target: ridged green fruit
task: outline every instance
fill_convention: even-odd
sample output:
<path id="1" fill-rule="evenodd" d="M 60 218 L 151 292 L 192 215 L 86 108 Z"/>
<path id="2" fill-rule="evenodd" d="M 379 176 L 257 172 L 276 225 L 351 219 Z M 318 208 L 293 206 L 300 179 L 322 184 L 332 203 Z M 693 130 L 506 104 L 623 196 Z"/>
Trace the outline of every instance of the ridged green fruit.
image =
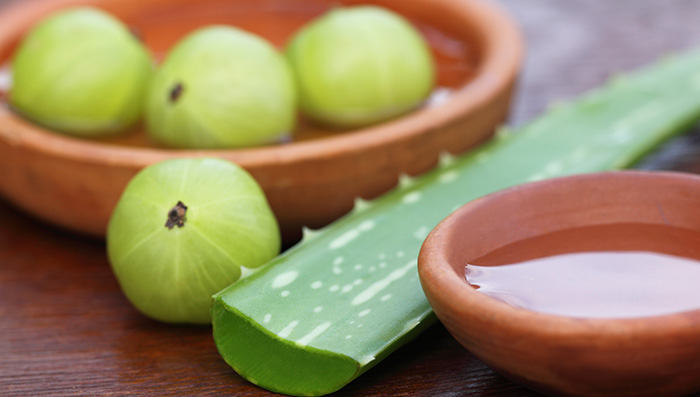
<path id="1" fill-rule="evenodd" d="M 152 69 L 152 62 L 149 54 L 142 44 L 123 23 L 105 12 L 92 8 L 75 8 L 49 16 L 34 27 L 21 43 L 12 61 L 13 84 L 10 94 L 11 105 L 19 113 L 37 123 L 58 131 L 79 136 L 94 136 L 112 133 L 126 129 L 141 117 L 145 92 Z"/>
<path id="2" fill-rule="evenodd" d="M 299 91 L 301 110 L 309 117 L 322 123 L 342 127 L 357 127 L 386 120 L 416 108 L 424 101 L 431 91 L 434 79 L 433 59 L 427 44 L 420 34 L 411 24 L 398 14 L 376 6 L 357 6 L 334 9 L 303 28 L 294 37 L 286 49 L 286 55 L 295 73 Z"/>
<path id="3" fill-rule="evenodd" d="M 225 160 L 205 158 L 168 160 L 149 166 L 137 174 L 126 187 L 111 217 L 107 232 L 107 252 L 113 270 L 124 293 L 134 306 L 144 314 L 161 321 L 176 323 L 210 323 L 211 295 L 278 255 L 280 248 L 280 237 L 278 225 L 263 192 L 255 180 L 241 168 Z"/>
<path id="4" fill-rule="evenodd" d="M 201 29 L 184 38 L 169 54 L 157 72 L 148 95 L 146 111 L 148 131 L 154 140 L 170 146 L 188 148 L 220 148 L 253 146 L 273 142 L 291 133 L 294 127 L 296 116 L 296 93 L 292 74 L 283 56 L 269 43 L 260 37 L 233 27 L 215 26 Z"/>

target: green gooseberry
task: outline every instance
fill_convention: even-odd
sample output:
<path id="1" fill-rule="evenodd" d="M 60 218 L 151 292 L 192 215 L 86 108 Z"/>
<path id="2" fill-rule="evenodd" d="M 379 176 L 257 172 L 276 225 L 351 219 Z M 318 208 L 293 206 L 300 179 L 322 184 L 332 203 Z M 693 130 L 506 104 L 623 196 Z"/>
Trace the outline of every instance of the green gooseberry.
<path id="1" fill-rule="evenodd" d="M 205 324 L 210 322 L 211 295 L 238 280 L 244 274 L 258 268 L 280 252 L 280 234 L 278 224 L 258 183 L 245 171 L 237 165 L 221 159 L 200 158 L 167 160 L 144 168 L 129 182 L 113 212 L 107 230 L 107 253 L 113 271 L 125 295 L 134 306 L 145 315 L 164 322 Z"/>
<path id="2" fill-rule="evenodd" d="M 341 127 L 358 127 L 386 120 L 402 114 L 419 106 L 432 91 L 434 76 L 434 67 L 431 53 L 427 44 L 418 31 L 401 16 L 391 11 L 375 6 L 358 6 L 334 9 L 304 27 L 293 37 L 286 50 L 286 55 L 295 74 L 299 92 L 300 108 L 305 115 L 321 123 Z"/>
<path id="3" fill-rule="evenodd" d="M 148 93 L 146 108 L 146 117 L 149 134 L 154 140 L 170 146 L 196 148 L 224 148 L 253 146 L 273 142 L 289 134 L 294 127 L 296 116 L 296 95 L 292 73 L 282 55 L 269 43 L 262 38 L 234 27 L 224 26 L 212 26 L 195 31 L 180 41 L 168 55 L 157 72 Z"/>
<path id="4" fill-rule="evenodd" d="M 148 52 L 143 45 L 124 24 L 112 16 L 98 9 L 85 7 L 71 9 L 51 15 L 36 25 L 22 41 L 12 61 L 13 82 L 9 97 L 12 107 L 23 116 L 37 123 L 58 131 L 79 136 L 97 136 L 121 131 L 132 125 L 141 117 L 145 92 L 152 69 L 152 61 Z"/>

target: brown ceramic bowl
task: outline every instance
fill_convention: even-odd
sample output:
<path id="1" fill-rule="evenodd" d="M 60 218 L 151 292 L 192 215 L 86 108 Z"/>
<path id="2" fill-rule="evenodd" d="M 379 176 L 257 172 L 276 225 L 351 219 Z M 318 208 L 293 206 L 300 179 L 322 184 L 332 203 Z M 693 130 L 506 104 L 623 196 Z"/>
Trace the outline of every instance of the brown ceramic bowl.
<path id="1" fill-rule="evenodd" d="M 512 243 L 551 233 L 585 226 L 620 224 L 669 225 L 700 232 L 700 177 L 677 173 L 654 173 L 628 171 L 576 176 L 524 185 L 490 195 L 467 204 L 442 221 L 426 239 L 419 257 L 419 274 L 425 293 L 438 318 L 462 345 L 496 371 L 527 386 L 545 393 L 584 396 L 654 396 L 685 395 L 700 390 L 700 309 L 667 315 L 631 318 L 577 318 L 540 313 L 512 306 L 485 295 L 466 283 L 464 275 L 465 264 Z M 608 249 L 622 243 L 625 235 L 600 242 Z M 686 248 L 700 260 L 700 245 Z"/>
<path id="2" fill-rule="evenodd" d="M 0 107 L 0 191 L 9 201 L 39 217 L 66 228 L 94 235 L 103 235 L 111 212 L 128 180 L 141 168 L 157 161 L 175 157 L 216 156 L 234 161 L 248 170 L 263 187 L 286 236 L 298 234 L 301 226 L 320 227 L 351 209 L 355 197 L 372 198 L 394 186 L 400 173 L 416 174 L 434 166 L 441 151 L 461 152 L 488 138 L 506 116 L 514 82 L 521 63 L 522 49 L 521 37 L 509 17 L 494 5 L 480 1 L 450 0 L 310 0 L 296 1 L 274 0 L 33 0 L 16 3 L 0 11 L 0 61 L 7 62 L 21 37 L 36 20 L 59 8 L 90 3 L 114 14 L 140 32 L 145 42 L 159 59 L 179 39 L 197 27 L 214 23 L 229 23 L 261 35 L 281 48 L 302 24 L 339 4 L 379 4 L 403 14 L 417 25 L 431 44 L 438 66 L 436 95 L 424 107 L 400 118 L 360 130 L 340 132 L 325 131 L 302 122 L 293 141 L 265 147 L 235 150 L 202 151 L 174 150 L 156 147 L 142 131 L 104 141 L 81 140 L 54 133 L 17 117 L 7 106 Z"/>

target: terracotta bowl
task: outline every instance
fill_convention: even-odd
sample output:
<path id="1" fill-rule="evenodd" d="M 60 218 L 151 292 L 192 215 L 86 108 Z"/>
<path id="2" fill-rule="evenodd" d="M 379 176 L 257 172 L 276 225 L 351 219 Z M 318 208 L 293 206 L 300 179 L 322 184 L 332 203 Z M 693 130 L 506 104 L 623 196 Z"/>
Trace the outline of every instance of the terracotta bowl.
<path id="1" fill-rule="evenodd" d="M 524 185 L 490 195 L 467 204 L 442 221 L 426 239 L 419 256 L 419 274 L 425 293 L 437 316 L 450 332 L 463 346 L 493 369 L 509 378 L 546 394 L 588 396 L 654 396 L 685 395 L 700 390 L 700 309 L 667 315 L 630 318 L 576 318 L 540 313 L 512 306 L 479 292 L 465 281 L 464 268 L 467 263 L 512 243 L 578 227 L 615 224 L 668 225 L 700 232 L 700 177 L 677 173 L 652 173 L 627 171 L 576 176 Z M 633 237 L 618 235 L 600 240 L 600 249 L 623 249 L 636 245 Z M 680 248 L 700 260 L 700 245 L 696 243 Z M 566 241 L 550 241 L 555 251 L 567 252 Z"/>
<path id="2" fill-rule="evenodd" d="M 246 168 L 262 185 L 287 237 L 298 235 L 301 226 L 320 227 L 352 209 L 354 197 L 372 198 L 394 186 L 400 173 L 415 174 L 426 170 L 435 164 L 441 151 L 461 152 L 488 138 L 507 113 L 514 81 L 521 63 L 522 41 L 510 18 L 494 5 L 479 1 L 449 0 L 376 0 L 360 1 L 316 0 L 291 1 L 279 0 L 55 0 L 35 0 L 14 3 L 0 12 L 0 60 L 7 62 L 21 37 L 33 23 L 45 15 L 60 8 L 89 3 L 114 14 L 140 32 L 145 42 L 160 59 L 173 44 L 195 28 L 214 23 L 229 23 L 261 35 L 280 47 L 303 24 L 339 4 L 378 4 L 397 11 L 413 21 L 430 42 L 437 64 L 437 89 L 423 108 L 395 120 L 359 130 L 342 132 L 322 130 L 302 121 L 293 141 L 265 147 L 236 150 L 201 151 L 171 150 L 154 146 L 141 131 L 104 141 L 81 140 L 54 133 L 17 117 L 6 105 L 0 108 L 0 191 L 10 201 L 36 216 L 66 228 L 94 235 L 103 235 L 111 212 L 127 182 L 141 168 L 157 161 L 175 157 L 216 156 L 231 160 Z"/>

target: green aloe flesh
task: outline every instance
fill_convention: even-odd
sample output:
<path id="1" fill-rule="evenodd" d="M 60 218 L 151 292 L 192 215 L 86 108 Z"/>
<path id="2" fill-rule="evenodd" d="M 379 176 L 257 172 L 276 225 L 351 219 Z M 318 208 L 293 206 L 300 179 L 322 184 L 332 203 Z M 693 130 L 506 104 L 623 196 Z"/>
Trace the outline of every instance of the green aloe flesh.
<path id="1" fill-rule="evenodd" d="M 371 202 L 359 201 L 352 213 L 321 230 L 307 233 L 302 242 L 274 260 L 260 271 L 230 286 L 214 296 L 213 317 L 214 339 L 221 355 L 241 376 L 266 389 L 292 395 L 322 395 L 338 390 L 431 324 L 435 318 L 421 288 L 417 274 L 416 259 L 422 242 L 430 230 L 449 213 L 470 200 L 516 184 L 569 174 L 612 170 L 630 166 L 660 143 L 700 119 L 700 51 L 671 58 L 628 76 L 616 78 L 605 87 L 588 93 L 571 103 L 556 107 L 537 120 L 513 133 L 503 132 L 484 146 L 458 158 L 446 156 L 436 169 L 416 179 L 403 178 L 396 189 Z"/>

